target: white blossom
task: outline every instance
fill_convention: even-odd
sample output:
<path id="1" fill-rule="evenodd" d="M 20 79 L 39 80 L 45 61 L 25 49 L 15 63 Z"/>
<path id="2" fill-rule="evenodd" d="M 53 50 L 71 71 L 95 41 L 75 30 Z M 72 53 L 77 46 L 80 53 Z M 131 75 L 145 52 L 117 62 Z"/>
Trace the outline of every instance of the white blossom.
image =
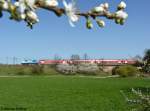
<path id="1" fill-rule="evenodd" d="M 104 3 L 104 6 L 102 6 L 106 9 L 110 8 L 109 7 L 109 4 L 108 3 Z"/>
<path id="2" fill-rule="evenodd" d="M 20 1 L 24 1 L 27 6 L 28 7 L 32 10 L 36 9 L 35 8 L 35 4 L 36 0 L 22 0 Z"/>
<path id="3" fill-rule="evenodd" d="M 34 24 L 35 23 L 39 22 L 39 21 L 38 17 L 34 11 L 28 11 L 26 14 L 26 15 L 28 22 L 30 22 Z"/>
<path id="4" fill-rule="evenodd" d="M 20 14 L 21 19 L 23 20 L 27 17 L 26 16 L 25 14 Z"/>
<path id="5" fill-rule="evenodd" d="M 121 1 L 121 2 L 118 6 L 119 9 L 125 9 L 126 7 L 126 3 L 123 1 Z"/>
<path id="6" fill-rule="evenodd" d="M 99 13 L 103 13 L 105 9 L 103 7 L 99 6 L 97 7 L 96 7 L 92 10 L 95 12 Z"/>
<path id="7" fill-rule="evenodd" d="M 75 6 L 75 1 L 71 1 L 73 2 L 66 4 L 68 3 L 64 0 L 63 0 L 63 4 L 65 8 L 66 15 L 68 16 L 70 25 L 73 27 L 76 25 L 72 24 L 76 22 L 79 20 L 79 16 L 77 14 L 76 16 L 77 8 Z"/>
<path id="8" fill-rule="evenodd" d="M 34 5 L 36 0 L 19 0 L 19 1 L 14 3 L 14 5 L 18 7 L 20 12 L 23 13 L 26 11 L 24 10 L 34 10 L 35 8 L 35 6 Z"/>
<path id="9" fill-rule="evenodd" d="M 101 4 L 93 9 L 94 12 L 98 13 L 102 13 L 106 10 L 108 10 L 109 6 L 109 4 L 107 3 L 103 3 L 105 4 Z"/>
<path id="10" fill-rule="evenodd" d="M 51 6 L 55 7 L 59 5 L 57 4 L 59 4 L 57 0 L 45 0 L 45 5 L 47 6 Z"/>
<path id="11" fill-rule="evenodd" d="M 14 3 L 14 4 L 22 14 L 23 12 L 24 14 L 26 7 L 25 3 L 21 0 Z"/>
<path id="12" fill-rule="evenodd" d="M 7 1 L 3 1 L 3 3 L 2 7 L 4 10 L 8 10 L 9 6 L 9 3 Z"/>
<path id="13" fill-rule="evenodd" d="M 20 0 L 20 1 L 14 3 L 14 4 L 17 8 L 17 10 L 19 14 L 21 19 L 25 19 L 26 15 L 25 14 L 26 6 L 24 2 Z"/>
<path id="14" fill-rule="evenodd" d="M 128 14 L 122 10 L 120 10 L 116 12 L 116 17 L 120 19 L 124 19 L 124 20 L 128 18 Z"/>
<path id="15" fill-rule="evenodd" d="M 25 19 L 27 17 L 28 18 L 28 22 L 30 22 L 34 23 L 39 21 L 38 17 L 35 12 L 35 6 L 34 5 L 36 0 L 20 0 L 14 3 L 14 4 L 18 9 L 17 10 L 19 14 L 21 19 Z"/>

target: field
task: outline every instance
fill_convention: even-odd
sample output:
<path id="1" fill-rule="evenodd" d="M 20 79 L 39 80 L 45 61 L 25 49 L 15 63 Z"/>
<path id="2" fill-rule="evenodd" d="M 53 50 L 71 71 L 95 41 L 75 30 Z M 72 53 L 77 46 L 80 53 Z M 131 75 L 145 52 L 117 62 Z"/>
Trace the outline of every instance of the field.
<path id="1" fill-rule="evenodd" d="M 1 77 L 0 80 L 0 111 L 6 110 L 5 111 L 12 109 L 13 110 L 23 111 L 21 110 L 30 111 L 129 111 L 128 106 L 124 99 L 124 97 L 120 94 L 120 90 L 122 90 L 134 87 L 150 87 L 150 79 L 138 78 L 108 78 L 104 79 L 87 77 L 54 76 L 48 77 L 37 76 L 33 77 Z"/>

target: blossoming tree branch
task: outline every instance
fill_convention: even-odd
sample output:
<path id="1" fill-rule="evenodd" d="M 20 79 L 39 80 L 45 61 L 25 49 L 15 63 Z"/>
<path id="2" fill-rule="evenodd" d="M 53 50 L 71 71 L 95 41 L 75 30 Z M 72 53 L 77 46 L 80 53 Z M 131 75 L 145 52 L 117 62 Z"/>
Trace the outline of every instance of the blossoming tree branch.
<path id="1" fill-rule="evenodd" d="M 40 8 L 48 10 L 54 13 L 59 17 L 65 15 L 67 16 L 70 24 L 73 28 L 75 26 L 74 23 L 76 23 L 79 19 L 80 17 L 84 17 L 86 20 L 86 26 L 88 29 L 92 29 L 93 28 L 92 19 L 97 23 L 99 27 L 103 27 L 105 26 L 105 22 L 99 17 L 105 17 L 108 19 L 113 20 L 118 24 L 123 25 L 128 17 L 128 15 L 125 11 L 126 5 L 126 3 L 122 1 L 118 6 L 115 12 L 113 13 L 112 14 L 109 10 L 109 4 L 107 3 L 100 4 L 92 9 L 86 12 L 80 12 L 76 6 L 76 4 L 75 0 L 73 0 L 69 3 L 68 3 L 64 0 L 60 1 L 63 3 L 64 7 L 59 7 L 59 3 L 58 0 L 14 0 L 0 0 L 0 17 L 2 17 L 3 13 L 3 11 L 10 13 L 10 18 L 11 20 L 20 21 L 25 21 L 30 28 L 33 28 L 33 25 L 39 22 L 39 19 L 36 11 Z"/>

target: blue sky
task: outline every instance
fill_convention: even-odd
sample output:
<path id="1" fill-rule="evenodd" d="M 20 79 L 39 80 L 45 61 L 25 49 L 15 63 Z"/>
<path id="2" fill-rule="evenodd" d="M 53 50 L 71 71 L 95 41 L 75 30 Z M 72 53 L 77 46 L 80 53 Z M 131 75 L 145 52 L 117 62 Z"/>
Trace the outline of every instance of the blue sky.
<path id="1" fill-rule="evenodd" d="M 150 0 L 124 0 L 127 4 L 127 10 L 129 17 L 124 26 L 117 25 L 113 21 L 109 21 L 104 19 L 106 22 L 106 27 L 102 29 L 98 27 L 95 23 L 93 30 L 87 30 L 85 26 L 85 19 L 81 18 L 79 22 L 77 23 L 75 28 L 70 27 L 66 15 L 60 18 L 56 17 L 53 13 L 43 10 L 39 10 L 38 13 L 40 19 L 39 23 L 35 25 L 33 30 L 31 30 L 26 26 L 24 22 L 18 23 L 14 21 L 11 21 L 8 19 L 9 15 L 8 13 L 4 13 L 4 17 L 0 19 L 0 61 L 4 60 L 7 57 L 30 58 L 37 58 L 35 59 L 44 58 L 52 58 L 56 54 L 60 55 L 65 58 L 69 58 L 71 54 L 79 54 L 82 56 L 85 52 L 92 58 L 109 58 L 113 59 L 118 58 L 127 58 L 132 57 L 138 54 L 143 56 L 143 53 L 146 48 L 150 48 L 150 12 L 149 14 L 150 8 Z M 115 12 L 117 5 L 122 0 L 77 0 L 77 4 L 78 8 L 82 11 L 86 11 L 94 6 L 101 4 L 99 3 L 108 2 L 110 5 L 110 10 Z"/>

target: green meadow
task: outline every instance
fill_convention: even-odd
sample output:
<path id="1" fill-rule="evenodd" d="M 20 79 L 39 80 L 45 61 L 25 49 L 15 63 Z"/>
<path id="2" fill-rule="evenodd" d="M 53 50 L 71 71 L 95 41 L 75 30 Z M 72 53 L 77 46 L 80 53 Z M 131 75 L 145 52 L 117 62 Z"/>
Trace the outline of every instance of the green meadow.
<path id="1" fill-rule="evenodd" d="M 105 78 L 105 79 L 90 77 L 65 76 L 37 76 L 25 77 L 22 76 L 18 77 L 1 77 L 0 80 L 0 111 L 14 110 L 19 111 L 129 111 L 130 106 L 126 103 L 125 99 L 120 92 L 120 90 L 125 90 L 130 88 L 141 87 L 150 87 L 150 79 L 146 78 Z"/>

